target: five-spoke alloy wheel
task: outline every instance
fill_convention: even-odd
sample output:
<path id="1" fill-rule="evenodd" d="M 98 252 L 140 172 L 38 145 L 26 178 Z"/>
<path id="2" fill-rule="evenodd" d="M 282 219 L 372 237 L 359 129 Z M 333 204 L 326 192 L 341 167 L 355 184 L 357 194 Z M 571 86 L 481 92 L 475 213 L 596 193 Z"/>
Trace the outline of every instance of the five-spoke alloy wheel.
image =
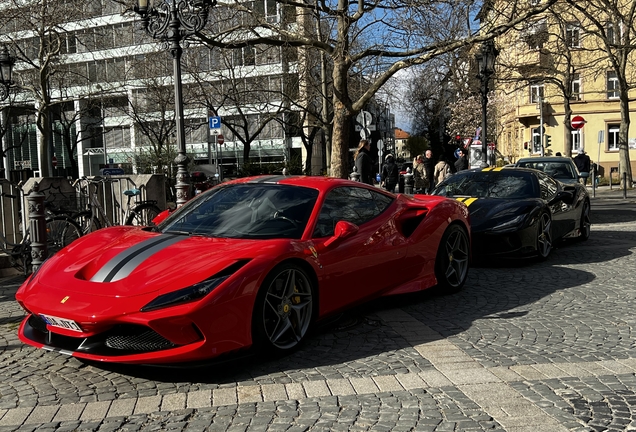
<path id="1" fill-rule="evenodd" d="M 283 264 L 272 271 L 265 280 L 257 297 L 254 321 L 255 343 L 267 348 L 282 352 L 288 351 L 296 347 L 306 335 L 313 317 L 314 307 L 314 292 L 311 280 L 304 270 L 294 264 Z"/>
<path id="2" fill-rule="evenodd" d="M 446 293 L 451 293 L 456 292 L 460 290 L 466 281 L 468 273 L 470 250 L 470 244 L 468 236 L 465 229 L 455 224 L 448 227 L 440 243 L 437 255 L 435 268 L 438 285 L 442 287 Z"/>
<path id="3" fill-rule="evenodd" d="M 551 232 L 552 222 L 550 216 L 546 211 L 539 216 L 539 219 L 537 225 L 537 254 L 539 259 L 543 260 L 547 259 L 552 249 L 552 230 Z"/>

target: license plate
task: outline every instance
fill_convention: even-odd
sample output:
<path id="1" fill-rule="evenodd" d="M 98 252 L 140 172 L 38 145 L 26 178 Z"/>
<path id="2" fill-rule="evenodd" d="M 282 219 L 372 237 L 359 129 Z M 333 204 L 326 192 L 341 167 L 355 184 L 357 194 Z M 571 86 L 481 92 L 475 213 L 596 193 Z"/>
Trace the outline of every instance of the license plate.
<path id="1" fill-rule="evenodd" d="M 82 332 L 82 330 L 78 324 L 75 321 L 67 319 L 52 316 L 41 314 L 41 318 L 48 324 L 52 326 L 62 328 L 73 331 Z"/>

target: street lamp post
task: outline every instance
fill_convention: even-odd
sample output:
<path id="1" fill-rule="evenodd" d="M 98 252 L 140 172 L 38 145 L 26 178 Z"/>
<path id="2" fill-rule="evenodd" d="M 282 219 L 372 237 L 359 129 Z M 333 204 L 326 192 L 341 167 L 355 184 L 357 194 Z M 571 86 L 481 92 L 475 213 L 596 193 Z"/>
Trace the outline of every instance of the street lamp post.
<path id="1" fill-rule="evenodd" d="M 481 167 L 484 168 L 489 166 L 487 159 L 488 148 L 487 139 L 487 112 L 488 90 L 488 86 L 490 78 L 495 72 L 494 67 L 495 59 L 498 53 L 493 40 L 489 39 L 482 44 L 479 51 L 475 55 L 478 67 L 478 74 L 477 76 L 480 80 L 481 85 L 480 87 L 482 107 L 482 128 L 481 132 L 482 150 L 482 158 Z"/>
<path id="2" fill-rule="evenodd" d="M 4 45 L 0 51 L 0 101 L 6 99 L 9 95 L 9 87 L 13 84 L 12 79 L 12 72 L 13 66 L 15 62 L 15 58 L 11 56 L 6 45 Z"/>
<path id="3" fill-rule="evenodd" d="M 144 30 L 154 38 L 168 43 L 170 52 L 173 57 L 174 73 L 175 111 L 177 126 L 177 154 L 175 161 L 177 166 L 176 183 L 176 199 L 177 206 L 184 204 L 189 198 L 189 183 L 187 168 L 189 160 L 186 153 L 185 140 L 185 131 L 181 73 L 181 56 L 182 52 L 181 41 L 203 29 L 207 21 L 209 7 L 216 5 L 216 0 L 167 0 L 159 1 L 147 0 L 137 0 L 138 4 L 135 10 L 141 17 Z"/>

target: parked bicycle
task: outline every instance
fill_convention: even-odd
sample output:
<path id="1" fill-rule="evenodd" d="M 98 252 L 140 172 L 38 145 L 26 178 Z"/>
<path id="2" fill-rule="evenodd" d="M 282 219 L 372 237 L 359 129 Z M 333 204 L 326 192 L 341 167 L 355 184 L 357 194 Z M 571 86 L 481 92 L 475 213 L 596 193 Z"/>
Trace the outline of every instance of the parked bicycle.
<path id="1" fill-rule="evenodd" d="M 123 220 L 125 225 L 147 226 L 152 225 L 152 221 L 161 211 L 155 200 L 139 200 L 141 192 L 130 178 L 125 177 L 121 178 L 99 177 L 90 178 L 84 177 L 76 181 L 76 187 L 78 183 L 81 191 L 85 191 L 88 209 L 80 212 L 74 215 L 75 219 L 82 228 L 84 233 L 92 232 L 105 226 L 112 226 L 117 225 L 117 221 L 115 217 L 122 216 L 119 220 Z M 134 187 L 125 190 L 121 193 L 128 198 L 124 209 L 117 200 L 113 200 L 112 204 L 115 208 L 115 216 L 111 218 L 100 201 L 99 190 L 106 190 L 105 185 L 109 184 L 111 185 L 120 181 L 125 181 Z"/>
<path id="2" fill-rule="evenodd" d="M 80 226 L 70 217 L 63 215 L 50 216 L 45 218 L 46 226 L 46 236 L 48 257 L 52 256 L 64 247 L 68 245 L 78 238 L 83 234 Z M 9 241 L 4 234 L 0 231 L 0 249 L 8 255 L 12 266 L 27 275 L 30 273 L 32 260 L 30 232 L 27 226 L 25 215 L 19 209 L 20 221 L 18 229 L 21 233 L 21 240 L 16 243 Z M 1 192 L 0 197 L 19 200 L 21 205 L 23 201 L 23 194 L 20 190 L 20 196 Z"/>

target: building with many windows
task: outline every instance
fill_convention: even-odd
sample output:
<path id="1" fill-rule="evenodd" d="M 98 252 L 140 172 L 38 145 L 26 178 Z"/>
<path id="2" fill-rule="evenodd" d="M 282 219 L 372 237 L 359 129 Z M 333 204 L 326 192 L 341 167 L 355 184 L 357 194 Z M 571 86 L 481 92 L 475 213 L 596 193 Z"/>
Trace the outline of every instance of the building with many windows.
<path id="1" fill-rule="evenodd" d="M 580 150 L 584 150 L 594 162 L 598 162 L 605 177 L 619 169 L 619 143 L 618 136 L 621 120 L 618 76 L 609 57 L 603 34 L 591 21 L 568 5 L 556 4 L 553 8 L 527 22 L 520 30 L 507 33 L 495 40 L 499 50 L 495 80 L 495 90 L 508 105 L 497 111 L 505 111 L 498 137 L 497 147 L 511 162 L 520 157 L 561 154 L 574 156 Z M 617 43 L 615 16 L 598 17 L 605 25 L 605 34 L 609 44 Z M 629 153 L 633 172 L 636 153 L 636 126 L 631 123 L 629 131 Z M 571 120 L 577 116 L 585 119 L 580 128 L 571 126 Z M 627 67 L 627 76 L 631 76 L 636 70 L 631 62 Z M 495 15 L 482 12 L 482 20 Z M 630 100 L 636 95 L 635 91 L 630 91 Z"/>
<path id="2" fill-rule="evenodd" d="M 0 102 L 3 152 L 2 164 L 7 178 L 19 179 L 39 175 L 42 166 L 52 160 L 43 160 L 41 146 L 50 146 L 48 154 L 56 158 L 55 174 L 78 176 L 97 174 L 104 166 L 119 166 L 130 172 L 152 172 L 172 165 L 176 142 L 172 58 L 163 45 L 154 41 L 140 29 L 133 13 L 123 13 L 120 5 L 110 0 L 80 1 L 55 2 L 75 8 L 46 9 L 47 18 L 31 27 L 18 14 L 27 12 L 37 16 L 38 10 L 22 10 L 12 16 L 11 5 L 1 5 L 4 14 L 0 21 L 0 44 L 6 44 L 18 59 L 13 73 L 18 84 L 7 101 Z M 301 134 L 309 120 L 289 98 L 298 100 L 312 96 L 300 93 L 311 86 L 299 82 L 304 79 L 299 72 L 299 57 L 294 48 L 251 46 L 233 50 L 212 49 L 195 43 L 185 45 L 182 59 L 186 132 L 186 151 L 193 163 L 211 174 L 222 166 L 226 176 L 234 175 L 246 160 L 248 145 L 250 163 L 281 168 L 283 164 L 296 163 L 299 167 L 306 156 Z M 258 0 L 254 9 L 265 15 L 268 22 L 281 22 L 281 4 L 269 0 Z M 224 145 L 218 145 L 208 126 L 209 116 L 221 116 Z M 49 128 L 52 132 L 44 145 L 38 119 L 43 105 L 47 106 Z M 317 174 L 324 164 L 323 146 L 315 145 L 312 154 L 312 170 Z M 237 17 L 225 19 L 219 14 L 210 25 L 230 26 Z M 44 7 L 44 3 L 36 2 L 34 7 Z M 43 50 L 50 56 L 45 60 L 42 56 Z"/>

